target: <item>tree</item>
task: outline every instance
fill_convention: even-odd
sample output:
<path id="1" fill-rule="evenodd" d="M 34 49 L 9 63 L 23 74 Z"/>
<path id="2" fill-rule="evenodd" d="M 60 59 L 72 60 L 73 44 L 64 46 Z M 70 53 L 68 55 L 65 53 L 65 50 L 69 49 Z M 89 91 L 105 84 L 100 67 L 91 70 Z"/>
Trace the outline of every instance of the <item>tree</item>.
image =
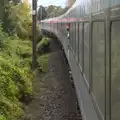
<path id="1" fill-rule="evenodd" d="M 55 9 L 56 9 L 56 6 L 54 5 L 50 5 L 49 7 L 48 5 L 47 12 L 50 13 Z"/>
<path id="2" fill-rule="evenodd" d="M 47 15 L 48 18 L 53 17 L 59 16 L 65 13 L 68 9 L 66 6 L 66 8 L 62 8 L 61 6 L 50 5 L 49 7 L 48 5 L 47 12 L 48 17 Z"/>
<path id="3" fill-rule="evenodd" d="M 32 22 L 32 18 L 31 20 L 32 16 L 31 17 L 30 12 L 31 10 L 27 0 L 23 0 L 25 1 L 21 2 L 18 4 L 11 3 L 7 5 L 6 6 L 4 10 L 3 24 L 2 24 L 4 31 L 5 31 L 10 34 L 18 34 L 16 35 L 22 38 L 28 37 L 31 36 L 32 26 L 31 28 Z"/>
<path id="4" fill-rule="evenodd" d="M 47 17 L 47 13 L 44 7 L 43 6 L 39 6 L 38 12 L 37 15 L 37 19 L 40 20 L 45 19 Z"/>
<path id="5" fill-rule="evenodd" d="M 0 20 L 2 24 L 3 29 L 7 32 L 12 31 L 13 31 L 14 27 L 14 25 L 13 24 L 15 19 L 14 19 L 17 14 L 17 10 L 13 11 L 10 10 L 13 10 L 14 7 L 14 9 L 17 8 L 18 5 L 23 3 L 22 2 L 21 0 L 1 0 L 0 3 Z M 13 19 L 12 17 L 10 18 L 12 11 L 13 13 Z"/>

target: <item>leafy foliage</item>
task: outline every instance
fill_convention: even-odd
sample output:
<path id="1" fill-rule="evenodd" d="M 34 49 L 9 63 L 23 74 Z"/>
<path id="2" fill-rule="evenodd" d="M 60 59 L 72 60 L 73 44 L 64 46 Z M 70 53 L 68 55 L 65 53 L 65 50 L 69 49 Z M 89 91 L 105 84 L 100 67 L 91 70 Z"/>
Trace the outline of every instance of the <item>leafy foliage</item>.
<path id="1" fill-rule="evenodd" d="M 25 0 L 23 2 L 23 3 L 16 4 L 12 3 L 10 3 L 6 5 L 5 4 L 4 10 L 4 14 L 3 21 L 4 21 L 2 25 L 4 30 L 5 31 L 10 35 L 16 35 L 20 38 L 25 39 L 31 38 L 32 34 L 32 17 L 30 13 L 31 11 L 30 7 L 27 1 Z M 37 33 L 39 33 L 38 30 L 39 32 L 39 28 L 37 24 Z"/>
<path id="2" fill-rule="evenodd" d="M 49 44 L 49 39 L 47 38 L 43 38 L 37 45 L 37 49 L 40 47 L 45 44 L 45 45 Z"/>
<path id="3" fill-rule="evenodd" d="M 48 6 L 47 8 L 42 7 L 44 8 L 42 13 L 42 15 L 44 15 L 44 18 L 50 18 L 50 17 L 55 17 L 64 14 L 69 9 L 66 7 L 66 8 L 62 8 L 61 6 L 50 5 L 50 6 Z M 38 10 L 38 20 L 40 20 L 41 17 L 41 7 L 39 8 L 39 10 Z M 46 12 L 43 11 L 46 9 Z M 46 13 L 47 12 L 47 13 Z"/>
<path id="4" fill-rule="evenodd" d="M 47 72 L 48 70 L 48 55 L 50 54 L 45 54 L 47 55 L 43 55 L 39 56 L 37 62 L 38 60 L 38 66 L 41 71 L 42 69 L 42 72 Z"/>
<path id="5" fill-rule="evenodd" d="M 26 0 L 23 3 L 19 0 L 13 0 L 13 2 L 8 2 L 11 0 L 2 0 L 4 1 L 0 1 L 1 10 L 0 15 L 1 22 L 0 27 L 0 120 L 18 120 L 24 113 L 22 108 L 22 104 L 20 101 L 24 98 L 32 95 L 32 83 L 33 75 L 32 73 L 30 63 L 31 65 L 31 57 L 32 49 L 31 42 L 32 41 L 28 40 L 31 36 L 32 26 L 31 27 L 32 23 L 30 12 L 30 8 Z"/>
<path id="6" fill-rule="evenodd" d="M 48 53 L 50 50 L 50 40 L 47 38 L 43 38 L 37 45 L 37 54 L 40 55 Z"/>
<path id="7" fill-rule="evenodd" d="M 37 18 L 38 20 L 42 20 L 42 19 L 46 18 L 47 14 L 47 13 L 44 7 L 42 6 L 40 6 L 38 10 Z"/>
<path id="8" fill-rule="evenodd" d="M 31 56 L 31 46 L 30 41 L 23 41 L 16 37 L 8 37 L 8 35 L 3 32 L 1 26 L 0 28 L 0 35 L 2 39 L 0 39 L 1 43 L 2 43 L 1 45 L 0 62 L 0 99 L 0 114 L 1 112 L 0 120 L 15 120 L 20 117 L 23 113 L 23 111 L 21 108 L 21 104 L 19 101 L 22 97 L 27 96 L 32 94 L 32 73 L 30 69 L 29 64 Z M 22 56 L 24 54 L 28 54 L 30 55 L 26 57 Z M 10 39 L 13 38 L 15 39 Z"/>

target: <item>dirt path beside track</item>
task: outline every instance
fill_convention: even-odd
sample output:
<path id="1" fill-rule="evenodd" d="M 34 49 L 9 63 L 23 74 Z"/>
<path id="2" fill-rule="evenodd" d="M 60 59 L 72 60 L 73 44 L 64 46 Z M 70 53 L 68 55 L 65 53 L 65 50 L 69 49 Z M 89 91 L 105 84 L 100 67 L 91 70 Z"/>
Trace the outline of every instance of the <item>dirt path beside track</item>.
<path id="1" fill-rule="evenodd" d="M 34 98 L 30 104 L 25 108 L 26 113 L 26 117 L 27 116 L 25 120 L 81 120 L 81 116 L 78 110 L 77 109 L 77 100 L 75 90 L 72 85 L 70 81 L 69 72 L 69 67 L 64 58 L 63 52 L 60 48 L 59 44 L 54 40 L 51 40 L 51 44 L 50 46 L 51 52 L 49 56 L 48 63 L 48 72 L 44 74 L 38 73 L 37 74 L 36 78 L 33 85 L 35 94 Z"/>

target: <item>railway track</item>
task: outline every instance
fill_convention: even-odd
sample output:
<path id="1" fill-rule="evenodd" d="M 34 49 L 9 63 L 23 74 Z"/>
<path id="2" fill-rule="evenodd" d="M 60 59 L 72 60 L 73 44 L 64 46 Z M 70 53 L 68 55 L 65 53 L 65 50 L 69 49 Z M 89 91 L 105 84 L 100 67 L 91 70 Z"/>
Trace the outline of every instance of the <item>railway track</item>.
<path id="1" fill-rule="evenodd" d="M 31 119 L 38 120 L 82 120 L 81 117 L 80 111 L 78 109 L 76 94 L 75 89 L 71 83 L 70 78 L 71 78 L 69 72 L 69 67 L 65 60 L 63 52 L 61 49 L 60 45 L 58 44 L 56 40 L 51 40 L 51 43 L 50 48 L 51 52 L 49 56 L 48 65 L 48 73 L 41 79 L 41 75 L 37 76 L 37 78 L 34 85 L 36 95 L 34 100 L 32 102 L 28 107 L 27 110 L 27 114 L 31 116 Z"/>

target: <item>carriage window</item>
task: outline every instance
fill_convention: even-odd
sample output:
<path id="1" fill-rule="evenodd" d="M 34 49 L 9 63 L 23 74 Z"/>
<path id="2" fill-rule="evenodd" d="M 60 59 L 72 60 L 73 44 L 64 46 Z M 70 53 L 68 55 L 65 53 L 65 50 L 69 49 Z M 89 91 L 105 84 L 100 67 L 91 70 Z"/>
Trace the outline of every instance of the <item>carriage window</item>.
<path id="1" fill-rule="evenodd" d="M 79 23 L 79 63 L 82 68 L 82 23 Z"/>
<path id="2" fill-rule="evenodd" d="M 111 0 L 111 6 L 114 6 L 120 4 L 120 1 L 118 0 Z"/>
<path id="3" fill-rule="evenodd" d="M 73 40 L 73 48 L 75 54 L 76 52 L 76 31 L 75 33 L 76 29 L 76 25 L 77 24 L 73 23 L 73 37 L 74 35 Z"/>
<path id="4" fill-rule="evenodd" d="M 100 113 L 102 117 L 104 117 L 104 113 L 105 109 L 104 110 L 105 102 L 105 64 L 104 64 L 105 59 L 104 55 L 105 57 L 105 36 L 104 23 L 102 22 L 94 22 L 93 24 L 92 39 L 93 37 L 92 42 L 92 48 L 93 56 L 92 61 L 93 59 L 92 64 L 93 64 L 92 68 L 93 66 L 92 73 L 92 77 L 93 89 L 93 93 L 94 99 L 96 102 L 98 107 L 99 113 Z"/>
<path id="5" fill-rule="evenodd" d="M 77 50 L 76 41 L 76 23 L 74 23 L 75 27 L 74 32 L 74 37 L 75 41 L 74 39 L 75 43 L 75 56 L 76 54 L 76 48 Z"/>
<path id="6" fill-rule="evenodd" d="M 66 26 L 68 24 L 64 23 L 64 35 L 67 36 L 67 33 Z"/>
<path id="7" fill-rule="evenodd" d="M 112 47 L 111 53 L 112 51 L 111 56 L 111 65 L 112 69 L 111 67 L 112 72 L 111 77 L 112 81 L 111 82 L 111 100 L 112 98 L 111 103 L 111 111 L 112 109 L 111 113 L 112 119 L 110 120 L 120 120 L 120 22 L 113 22 L 112 25 L 111 41 L 111 49 Z"/>
<path id="8" fill-rule="evenodd" d="M 72 23 L 70 23 L 70 43 L 69 43 L 72 48 L 71 44 L 72 46 Z"/>
<path id="9" fill-rule="evenodd" d="M 79 60 L 78 56 L 79 58 L 79 44 L 78 31 L 78 26 L 79 28 L 78 23 L 76 23 L 76 57 L 78 62 Z"/>
<path id="10" fill-rule="evenodd" d="M 63 27 L 62 31 L 64 36 L 65 36 L 66 29 L 65 28 L 65 23 L 63 23 Z"/>
<path id="11" fill-rule="evenodd" d="M 72 43 L 71 41 L 72 45 L 72 51 L 73 49 L 73 37 L 74 39 L 73 32 L 73 23 L 70 24 L 72 25 L 71 32 L 71 37 Z"/>
<path id="12" fill-rule="evenodd" d="M 86 79 L 88 82 L 89 84 L 89 23 L 84 23 L 84 71 Z"/>

